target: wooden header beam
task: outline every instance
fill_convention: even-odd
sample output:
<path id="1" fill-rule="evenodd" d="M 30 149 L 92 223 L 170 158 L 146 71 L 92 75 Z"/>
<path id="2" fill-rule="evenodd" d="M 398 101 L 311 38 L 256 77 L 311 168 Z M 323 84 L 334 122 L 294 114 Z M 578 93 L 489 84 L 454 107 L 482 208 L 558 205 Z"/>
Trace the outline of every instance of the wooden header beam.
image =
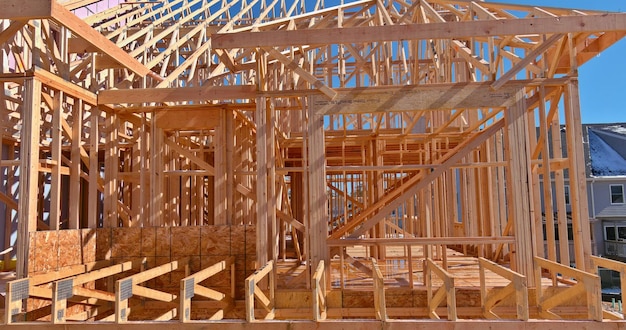
<path id="1" fill-rule="evenodd" d="M 100 92 L 98 96 L 98 104 L 142 103 L 190 102 L 205 102 L 209 100 L 248 99 L 252 99 L 256 97 L 256 86 L 252 85 L 239 85 L 237 86 L 209 86 L 178 88 L 153 88 L 122 90 L 105 90 Z"/>
<path id="2" fill-rule="evenodd" d="M 402 40 L 449 39 L 459 39 L 475 37 L 482 37 L 562 33 L 587 33 L 617 31 L 626 31 L 626 13 L 613 13 L 582 16 L 547 17 L 543 18 L 526 18 L 503 20 L 489 20 L 399 25 L 350 27 L 317 29 L 251 32 L 215 34 L 212 38 L 212 48 L 249 48 L 274 46 L 341 44 L 363 43 Z"/>

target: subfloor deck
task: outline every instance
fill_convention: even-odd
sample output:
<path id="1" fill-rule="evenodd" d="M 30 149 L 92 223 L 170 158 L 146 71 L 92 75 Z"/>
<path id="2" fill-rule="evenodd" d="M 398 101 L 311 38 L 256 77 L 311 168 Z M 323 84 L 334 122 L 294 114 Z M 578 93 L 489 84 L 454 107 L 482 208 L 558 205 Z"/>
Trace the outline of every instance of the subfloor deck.
<path id="1" fill-rule="evenodd" d="M 424 259 L 423 246 L 413 246 L 411 253 L 412 266 L 410 270 L 406 247 L 386 247 L 386 257 L 377 259 L 378 265 L 383 275 L 386 288 L 418 288 L 425 285 L 424 280 Z M 333 289 L 360 290 L 371 289 L 373 285 L 371 273 L 367 273 L 371 267 L 371 257 L 366 246 L 357 246 L 347 249 L 347 254 L 353 258 L 353 263 L 344 258 L 343 265 L 340 256 L 335 256 L 331 261 L 331 274 L 330 284 Z M 479 266 L 477 257 L 466 256 L 456 250 L 448 248 L 446 257 L 447 271 L 455 277 L 455 288 L 480 288 Z M 277 261 L 278 289 L 306 289 L 306 281 L 303 271 L 307 268 L 296 259 L 284 259 Z M 507 285 L 509 281 L 486 269 L 485 274 L 486 287 L 501 287 Z M 443 283 L 440 279 L 433 277 L 433 285 L 439 286 Z M 552 285 L 552 280 L 544 277 L 542 285 Z M 440 260 L 436 260 L 438 264 L 443 264 L 443 256 L 439 255 Z M 503 264 L 504 267 L 510 268 L 510 264 Z"/>

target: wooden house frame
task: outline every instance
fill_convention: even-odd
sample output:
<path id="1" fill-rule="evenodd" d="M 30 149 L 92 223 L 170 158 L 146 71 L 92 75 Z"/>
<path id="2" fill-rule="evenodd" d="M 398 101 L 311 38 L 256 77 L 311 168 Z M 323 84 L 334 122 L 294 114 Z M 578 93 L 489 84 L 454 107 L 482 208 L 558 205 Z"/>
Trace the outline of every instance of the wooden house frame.
<path id="1" fill-rule="evenodd" d="M 0 196 L 6 248 L 14 246 L 17 277 L 32 281 L 10 287 L 31 289 L 7 298 L 5 322 L 25 313 L 27 320 L 39 319 L 21 300 L 45 298 L 60 306 L 78 292 L 89 292 L 116 303 L 111 320 L 126 322 L 126 305 L 133 294 L 170 303 L 181 300 L 176 318 L 190 323 L 189 303 L 194 294 L 213 299 L 222 316 L 237 308 L 237 297 L 245 297 L 245 320 L 255 321 L 255 296 L 265 318 L 317 320 L 352 316 L 347 302 L 332 311 L 331 288 L 344 290 L 344 269 L 360 269 L 373 283 L 375 319 L 387 322 L 390 316 L 458 319 L 456 314 L 487 319 L 511 314 L 514 319 L 580 318 L 598 321 L 617 316 L 602 310 L 595 265 L 624 269 L 621 265 L 597 260 L 591 255 L 577 68 L 626 35 L 626 14 L 460 0 L 362 0 L 328 7 L 320 0 L 312 8 L 302 0 L 195 0 L 135 1 L 104 8 L 100 0 L 3 0 L 0 16 L 1 105 Z M 407 288 L 427 288 L 428 302 L 423 313 L 386 307 L 384 260 L 404 260 L 409 271 Z M 480 270 L 482 306 L 456 310 L 454 274 L 449 273 L 451 250 L 472 259 Z M 275 292 L 281 277 L 280 265 L 290 259 L 300 271 L 292 281 L 314 297 L 314 308 L 284 312 L 285 293 Z M 486 291 L 485 269 L 512 282 L 496 299 Z M 232 274 L 224 292 L 195 284 L 221 272 Z M 171 281 L 184 279 L 180 287 L 159 287 L 163 292 L 134 283 L 170 275 Z M 587 295 L 583 306 L 568 314 L 554 308 L 569 304 L 576 294 Z M 569 217 L 573 231 L 574 254 L 570 256 L 567 240 L 555 241 L 554 228 L 566 238 Z M 97 307 L 81 309 L 82 320 L 93 320 L 102 304 L 74 302 Z M 505 298 L 511 294 L 513 313 L 490 310 Z M 542 289 L 542 274 L 552 279 L 555 290 Z M 570 188 L 570 207 L 563 199 L 566 181 Z M 110 278 L 107 286 L 96 283 L 102 273 Z M 417 268 L 424 270 L 422 282 L 412 277 Z M 198 246 L 189 255 L 183 242 Z M 52 312 L 51 323 L 66 322 Z M 130 268 L 135 275 L 114 277 Z M 447 296 L 446 312 L 437 309 Z M 554 179 L 554 185 L 542 185 L 544 178 Z M 209 253 L 225 243 L 223 253 Z M 340 273 L 340 285 L 332 281 Z"/>

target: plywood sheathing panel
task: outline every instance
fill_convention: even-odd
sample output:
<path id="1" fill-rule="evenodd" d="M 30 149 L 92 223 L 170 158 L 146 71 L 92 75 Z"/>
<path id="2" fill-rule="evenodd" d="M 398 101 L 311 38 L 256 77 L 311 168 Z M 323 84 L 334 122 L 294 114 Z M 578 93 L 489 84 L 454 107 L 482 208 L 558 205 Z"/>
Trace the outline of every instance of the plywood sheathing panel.
<path id="1" fill-rule="evenodd" d="M 96 229 L 83 229 L 79 232 L 81 232 L 81 237 L 82 247 L 81 245 L 82 253 L 82 263 L 88 263 L 93 262 L 97 260 L 96 251 L 97 247 L 97 233 Z"/>
<path id="2" fill-rule="evenodd" d="M 169 257 L 170 255 L 171 238 L 170 227 L 156 227 L 156 255 L 161 257 L 165 256 Z"/>
<path id="3" fill-rule="evenodd" d="M 56 268 L 60 268 L 72 265 L 80 264 L 82 263 L 81 234 L 80 230 L 69 230 L 67 231 L 59 231 L 58 238 L 58 246 L 59 250 L 58 267 Z"/>
<path id="4" fill-rule="evenodd" d="M 34 259 L 32 271 L 39 272 L 54 271 L 58 269 L 58 255 L 59 251 L 58 242 L 58 232 L 54 231 L 41 231 L 30 233 L 34 238 L 34 243 L 36 250 L 34 254 Z"/>
<path id="5" fill-rule="evenodd" d="M 255 241 L 256 233 L 257 229 L 256 226 L 250 226 L 246 225 L 245 228 L 245 254 L 248 256 L 254 256 L 256 253 L 256 239 Z M 259 267 L 261 266 L 263 265 L 259 265 Z"/>
<path id="6" fill-rule="evenodd" d="M 100 228 L 96 230 L 96 260 L 106 260 L 111 258 L 111 234 L 112 228 Z"/>
<path id="7" fill-rule="evenodd" d="M 156 243 L 157 245 L 156 228 L 154 227 L 148 227 L 146 228 L 142 228 L 141 235 L 141 256 L 145 257 L 149 256 L 152 257 L 156 256 Z"/>
<path id="8" fill-rule="evenodd" d="M 142 228 L 137 227 L 135 228 L 112 228 L 111 251 L 111 257 L 115 258 L 128 257 L 141 257 L 141 232 Z"/>
<path id="9" fill-rule="evenodd" d="M 241 256 L 245 255 L 246 250 L 246 246 L 245 227 L 243 226 L 231 226 L 231 254 L 236 256 L 237 259 L 241 258 L 237 256 Z"/>
<path id="10" fill-rule="evenodd" d="M 231 226 L 202 226 L 200 229 L 200 256 L 226 256 L 231 254 Z"/>
<path id="11" fill-rule="evenodd" d="M 171 227 L 171 254 L 173 258 L 189 256 L 200 256 L 200 232 L 197 227 L 193 226 L 191 227 Z"/>

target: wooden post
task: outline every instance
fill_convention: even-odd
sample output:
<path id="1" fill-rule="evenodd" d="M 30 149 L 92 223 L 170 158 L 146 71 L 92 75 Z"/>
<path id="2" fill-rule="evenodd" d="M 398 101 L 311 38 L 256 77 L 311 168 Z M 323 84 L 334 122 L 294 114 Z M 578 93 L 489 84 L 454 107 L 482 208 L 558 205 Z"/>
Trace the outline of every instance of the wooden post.
<path id="1" fill-rule="evenodd" d="M 80 228 L 80 218 L 81 200 L 80 196 L 81 190 L 81 174 L 82 170 L 81 155 L 82 130 L 83 122 L 83 102 L 79 99 L 72 109 L 73 125 L 72 124 L 71 151 L 70 182 L 70 194 L 69 198 L 71 202 L 69 204 L 69 229 L 75 229 Z"/>
<path id="2" fill-rule="evenodd" d="M 570 188 L 570 202 L 571 208 L 575 258 L 576 268 L 588 271 L 592 269 L 590 258 L 591 254 L 591 239 L 590 235 L 588 203 L 586 185 L 585 162 L 582 140 L 582 127 L 580 111 L 578 88 L 578 80 L 574 78 L 566 85 L 564 102 L 566 122 L 567 146 L 568 156 L 570 164 L 569 176 Z"/>
<path id="3" fill-rule="evenodd" d="M 106 152 L 105 161 L 104 196 L 103 195 L 104 203 L 103 217 L 104 219 L 104 227 L 118 227 L 118 214 L 117 210 L 118 196 L 118 192 L 117 181 L 119 161 L 118 146 L 118 128 L 119 122 L 117 118 L 117 114 L 111 113 L 107 113 L 106 122 L 107 133 L 105 147 Z"/>
<path id="4" fill-rule="evenodd" d="M 265 109 L 266 105 L 265 98 L 259 97 L 256 101 L 257 110 L 255 113 L 255 118 L 257 127 L 256 134 L 256 138 L 257 146 L 256 150 L 257 170 L 256 195 L 257 217 L 257 232 L 256 243 L 257 265 L 265 265 L 269 260 L 268 242 L 269 236 L 268 202 L 267 189 L 268 182 L 267 171 L 267 155 L 266 136 L 268 128 L 266 120 Z"/>
<path id="5" fill-rule="evenodd" d="M 100 110 L 96 107 L 91 108 L 90 127 L 90 138 L 89 161 L 89 193 L 88 200 L 89 198 L 88 207 L 88 228 L 98 228 L 98 206 L 99 194 L 98 189 L 100 176 L 99 157 L 98 158 L 99 150 L 99 138 L 100 134 L 99 125 Z"/>
<path id="6" fill-rule="evenodd" d="M 150 204 L 151 217 L 150 224 L 152 226 L 163 226 L 163 214 L 164 210 L 163 201 L 164 200 L 163 189 L 164 182 L 163 171 L 164 154 L 165 150 L 163 146 L 163 130 L 155 125 L 151 125 L 150 144 L 151 155 L 150 168 Z M 152 114 L 152 118 L 154 118 L 154 111 Z"/>
<path id="7" fill-rule="evenodd" d="M 28 275 L 29 237 L 30 233 L 37 230 L 37 223 L 38 217 L 37 208 L 38 204 L 39 146 L 40 125 L 41 115 L 41 82 L 35 78 L 29 78 L 24 80 L 24 102 L 22 108 L 22 115 L 23 125 L 21 135 L 19 184 L 18 219 L 18 234 L 16 243 L 17 249 L 17 262 L 16 269 L 18 278 L 24 278 Z"/>
<path id="8" fill-rule="evenodd" d="M 227 133 L 225 119 L 226 111 L 220 111 L 220 124 L 215 129 L 214 168 L 215 168 L 214 183 L 214 225 L 225 225 L 230 223 L 229 221 L 231 211 L 227 205 L 228 201 L 232 199 L 227 197 L 227 177 L 231 169 L 227 167 L 226 157 L 227 141 L 226 135 Z"/>
<path id="9" fill-rule="evenodd" d="M 515 103 L 505 110 L 505 140 L 508 165 L 507 180 L 507 201 L 509 212 L 509 218 L 514 222 L 515 246 L 515 265 L 517 271 L 528 278 L 528 287 L 535 287 L 533 272 L 533 260 L 535 248 L 535 241 L 532 218 L 533 209 L 530 196 L 530 172 L 531 168 L 529 151 L 526 138 L 527 126 L 526 105 L 523 90 L 519 90 L 515 96 Z"/>
<path id="10" fill-rule="evenodd" d="M 308 189 L 309 221 L 308 225 L 309 251 L 309 265 L 317 265 L 323 259 L 326 265 L 330 265 L 329 254 L 327 246 L 328 228 L 328 218 L 326 204 L 327 200 L 326 193 L 326 178 L 325 167 L 326 163 L 324 145 L 324 127 L 323 116 L 316 113 L 310 106 L 308 109 L 308 124 L 307 128 L 308 146 L 308 165 L 307 169 Z M 309 272 L 315 271 L 310 266 Z M 328 273 L 331 267 L 326 267 Z"/>
<path id="11" fill-rule="evenodd" d="M 61 208 L 61 169 L 62 165 L 61 158 L 61 149 L 63 136 L 62 131 L 63 105 L 64 93 L 59 91 L 54 94 L 54 107 L 52 110 L 52 140 L 50 145 L 53 164 L 51 176 L 50 201 L 50 212 L 49 225 L 51 230 L 55 230 L 59 229 Z"/>

